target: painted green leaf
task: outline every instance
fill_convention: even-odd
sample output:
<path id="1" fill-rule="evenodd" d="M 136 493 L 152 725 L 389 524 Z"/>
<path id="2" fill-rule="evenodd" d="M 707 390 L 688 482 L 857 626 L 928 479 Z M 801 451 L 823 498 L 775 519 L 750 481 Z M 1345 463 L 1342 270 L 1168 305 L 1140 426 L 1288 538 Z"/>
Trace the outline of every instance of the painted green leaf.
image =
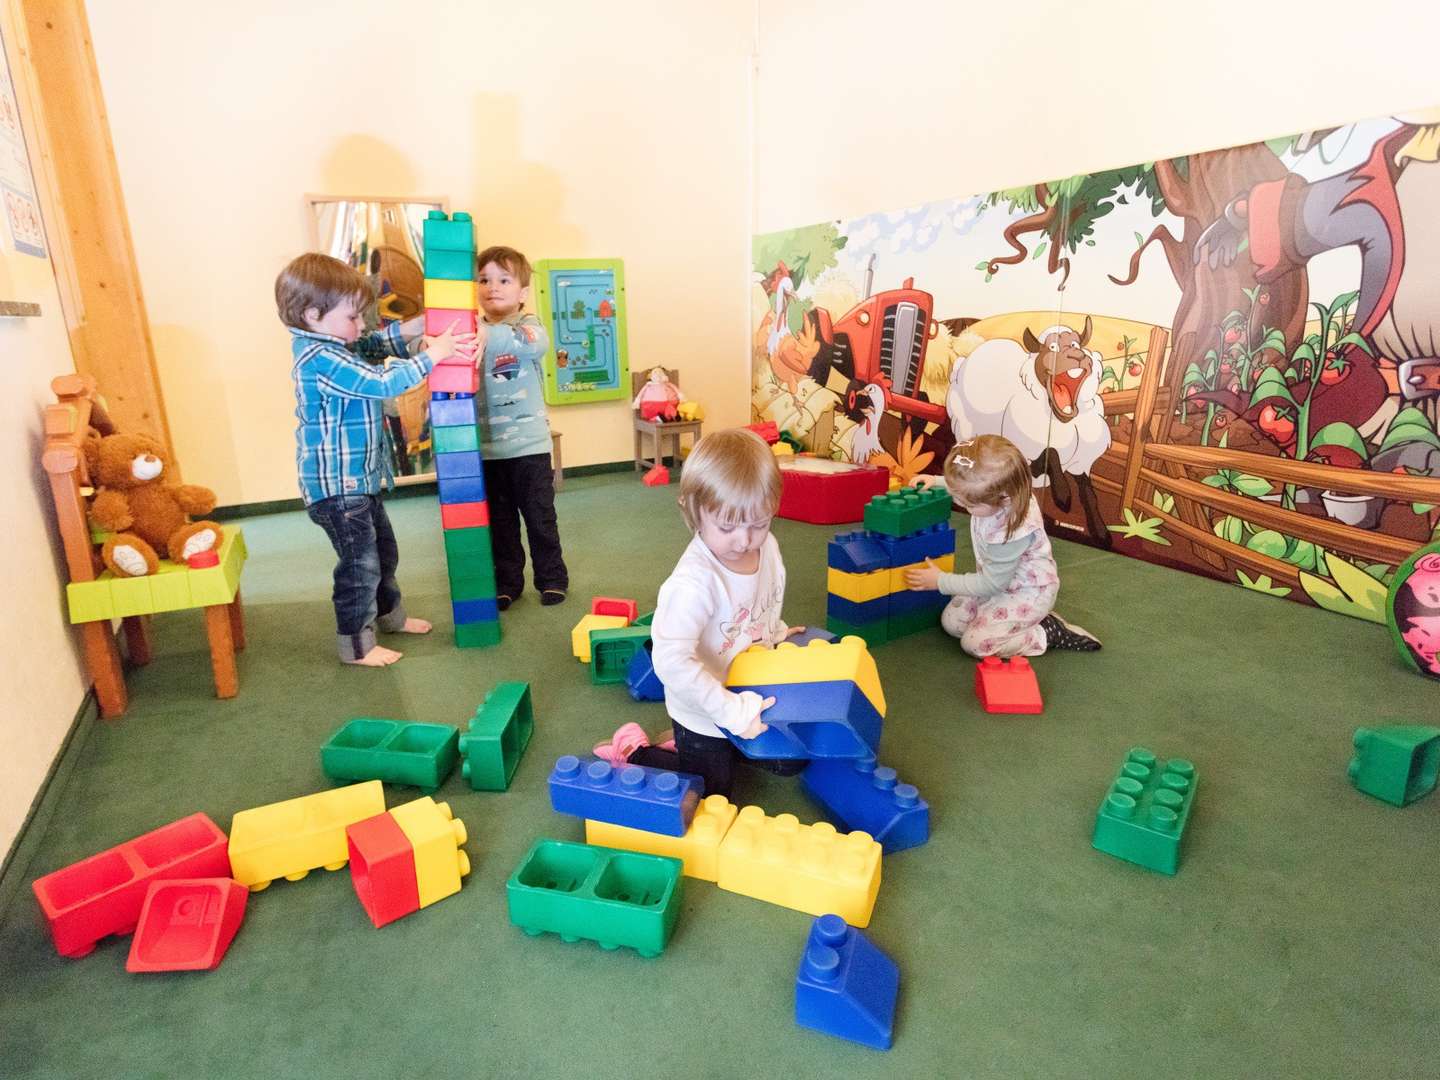
<path id="1" fill-rule="evenodd" d="M 1241 519 L 1233 516 L 1227 515 L 1215 523 L 1213 530 L 1219 537 L 1233 544 L 1244 546 L 1245 525 Z"/>
<path id="2" fill-rule="evenodd" d="M 1283 559 L 1286 549 L 1286 540 L 1284 536 L 1275 530 L 1266 529 L 1253 534 L 1245 545 L 1249 549 L 1276 559 Z"/>
<path id="3" fill-rule="evenodd" d="M 1326 565 L 1334 580 L 1332 581 L 1301 571 L 1300 581 L 1308 596 L 1319 606 L 1335 612 L 1382 624 L 1386 621 L 1386 588 L 1367 572 L 1327 551 L 1325 558 Z"/>
<path id="4" fill-rule="evenodd" d="M 1239 493 L 1253 497 L 1257 497 L 1268 494 L 1272 488 L 1269 481 L 1254 475 L 1241 473 L 1234 475 L 1232 482 L 1233 486 Z"/>
<path id="5" fill-rule="evenodd" d="M 1287 596 L 1292 590 L 1288 587 L 1274 586 L 1269 575 L 1260 575 L 1253 580 L 1242 570 L 1236 570 L 1238 583 L 1244 588 L 1274 596 L 1281 597 Z"/>
<path id="6" fill-rule="evenodd" d="M 1310 444 L 1312 450 L 1326 446 L 1338 446 L 1349 450 L 1363 461 L 1369 459 L 1369 451 L 1359 433 L 1351 424 L 1341 421 L 1337 421 L 1326 425 L 1312 437 Z"/>

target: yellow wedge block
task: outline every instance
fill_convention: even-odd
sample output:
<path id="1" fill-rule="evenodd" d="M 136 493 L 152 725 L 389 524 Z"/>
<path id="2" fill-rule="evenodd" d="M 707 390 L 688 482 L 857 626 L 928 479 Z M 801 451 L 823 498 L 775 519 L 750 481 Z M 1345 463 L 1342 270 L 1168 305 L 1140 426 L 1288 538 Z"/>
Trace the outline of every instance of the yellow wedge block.
<path id="1" fill-rule="evenodd" d="M 422 908 L 460 891 L 462 878 L 471 872 L 468 858 L 464 850 L 458 850 L 468 837 L 462 820 L 455 819 L 447 803 L 436 803 L 430 796 L 393 808 L 390 813 L 410 842 L 414 855 L 419 904 Z"/>
<path id="2" fill-rule="evenodd" d="M 889 581 L 887 592 L 907 591 L 909 587 L 905 579 L 905 571 L 909 569 L 922 569 L 927 565 L 923 562 L 918 562 L 895 568 L 888 571 Z M 946 573 L 954 573 L 954 553 L 931 559 L 939 569 Z M 835 591 L 832 587 L 831 592 Z"/>
<path id="3" fill-rule="evenodd" d="M 349 862 L 345 827 L 385 812 L 383 789 L 378 779 L 241 811 L 232 818 L 228 848 L 232 878 L 258 892 L 278 877 L 297 881 L 318 866 L 337 871 Z"/>
<path id="4" fill-rule="evenodd" d="M 882 717 L 886 714 L 886 704 L 875 662 L 862 638 L 849 635 L 838 642 L 812 641 L 803 646 L 785 642 L 772 649 L 754 645 L 734 660 L 727 675 L 726 686 L 742 686 L 826 681 L 852 681 L 857 685 Z"/>
<path id="5" fill-rule="evenodd" d="M 857 603 L 862 603 L 877 599 L 894 591 L 891 581 L 892 571 L 885 569 L 864 573 L 846 572 L 832 567 L 827 569 L 827 591 L 832 594 Z"/>
<path id="6" fill-rule="evenodd" d="M 583 663 L 590 664 L 591 648 L 589 635 L 591 630 L 622 628 L 628 625 L 628 621 L 624 616 L 587 614 L 579 620 L 572 630 L 572 654 Z"/>
<path id="7" fill-rule="evenodd" d="M 683 875 L 712 882 L 717 881 L 720 843 L 738 815 L 738 809 L 722 795 L 711 795 L 701 801 L 684 837 L 674 837 L 608 823 L 585 820 L 587 844 L 681 859 Z"/>
<path id="8" fill-rule="evenodd" d="M 457 310 L 475 310 L 478 305 L 478 289 L 475 281 L 437 279 L 425 278 L 423 287 L 424 307 Z"/>
<path id="9" fill-rule="evenodd" d="M 743 808 L 720 844 L 718 886 L 723 889 L 814 915 L 836 913 L 852 926 L 863 928 L 869 924 L 881 879 L 881 845 L 865 832 L 842 834 L 827 822 L 803 826 L 793 814 L 768 817 L 760 807 L 750 806 Z"/>

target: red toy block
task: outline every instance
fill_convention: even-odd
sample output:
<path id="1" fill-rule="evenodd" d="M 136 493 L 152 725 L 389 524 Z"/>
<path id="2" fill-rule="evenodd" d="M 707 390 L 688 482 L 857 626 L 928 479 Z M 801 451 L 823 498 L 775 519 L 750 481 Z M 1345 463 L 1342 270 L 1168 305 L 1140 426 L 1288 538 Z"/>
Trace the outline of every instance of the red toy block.
<path id="1" fill-rule="evenodd" d="M 865 506 L 872 497 L 888 492 L 890 475 L 886 468 L 861 466 L 847 468 L 815 458 L 800 458 L 792 465 L 781 464 L 782 492 L 777 517 L 819 524 L 839 524 L 863 521 Z"/>
<path id="2" fill-rule="evenodd" d="M 346 827 L 346 833 L 352 882 L 358 898 L 375 927 L 379 928 L 419 909 L 418 880 L 413 846 L 403 829 L 388 811 Z"/>
<path id="3" fill-rule="evenodd" d="M 198 552 L 188 558 L 187 564 L 190 569 L 201 569 L 219 566 L 219 555 L 213 548 L 205 551 Z"/>
<path id="4" fill-rule="evenodd" d="M 31 885 L 58 952 L 63 956 L 77 958 L 88 954 L 104 936 L 130 934 L 137 925 L 149 884 L 155 880 L 200 877 L 229 877 L 228 838 L 205 813 L 196 813 L 35 880 Z"/>
<path id="5" fill-rule="evenodd" d="M 212 970 L 219 966 L 243 919 L 249 890 L 238 882 L 225 878 L 179 879 L 152 882 L 147 890 L 126 966 L 129 972 Z"/>
<path id="6" fill-rule="evenodd" d="M 772 421 L 761 423 L 746 425 L 747 430 L 753 431 L 767 443 L 772 445 L 778 443 L 780 437 L 776 422 Z"/>
<path id="7" fill-rule="evenodd" d="M 442 528 L 447 530 L 485 526 L 489 525 L 488 501 L 441 504 Z"/>
<path id="8" fill-rule="evenodd" d="M 425 312 L 425 326 L 424 333 L 428 336 L 439 336 L 458 321 L 459 325 L 454 327 L 454 334 L 477 333 L 477 315 L 474 309 L 427 308 Z"/>
<path id="9" fill-rule="evenodd" d="M 438 364 L 432 368 L 428 378 L 428 388 L 433 393 L 476 393 L 478 389 L 478 380 L 476 370 L 471 362 L 447 363 Z"/>
<path id="10" fill-rule="evenodd" d="M 638 606 L 636 600 L 607 597 L 593 597 L 591 607 L 591 614 L 604 615 L 618 615 L 627 619 L 629 623 L 633 623 L 638 617 Z"/>
<path id="11" fill-rule="evenodd" d="M 1007 660 L 990 655 L 976 664 L 975 692 L 986 712 L 1000 714 L 1040 714 L 1043 710 L 1043 703 L 1035 673 L 1026 657 L 1016 656 Z"/>
<path id="12" fill-rule="evenodd" d="M 644 474 L 641 481 L 647 486 L 661 486 L 670 484 L 669 471 L 667 467 L 657 464 Z"/>

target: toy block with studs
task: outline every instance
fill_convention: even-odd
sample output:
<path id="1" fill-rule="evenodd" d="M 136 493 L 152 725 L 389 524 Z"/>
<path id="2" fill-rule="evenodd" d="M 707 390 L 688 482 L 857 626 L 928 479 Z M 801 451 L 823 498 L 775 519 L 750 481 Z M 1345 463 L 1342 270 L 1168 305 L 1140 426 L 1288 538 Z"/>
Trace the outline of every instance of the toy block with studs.
<path id="1" fill-rule="evenodd" d="M 1402 808 L 1435 790 L 1440 772 L 1440 728 L 1425 726 L 1388 726 L 1356 729 L 1353 739 L 1355 753 L 1348 767 L 1348 776 L 1359 791 Z"/>
<path id="2" fill-rule="evenodd" d="M 681 861 L 683 875 L 712 882 L 718 879 L 718 852 L 721 841 L 738 814 L 738 809 L 722 795 L 711 795 L 700 800 L 689 827 L 683 836 L 676 837 L 650 831 L 589 819 L 585 820 L 586 842 L 593 845 L 675 858 Z"/>
<path id="3" fill-rule="evenodd" d="M 583 939 L 595 940 L 608 951 L 623 946 L 633 948 L 643 957 L 652 958 L 663 953 L 679 914 L 684 887 L 679 859 L 544 839 L 537 841 L 508 880 L 506 888 L 510 920 L 531 937 L 553 931 L 567 944 Z"/>
<path id="4" fill-rule="evenodd" d="M 777 511 L 778 517 L 818 524 L 841 524 L 862 521 L 868 500 L 887 491 L 891 473 L 886 468 L 848 465 L 812 458 L 791 457 L 780 463 L 781 498 Z M 778 441 L 771 449 L 779 452 Z"/>
<path id="5" fill-rule="evenodd" d="M 1097 814 L 1092 843 L 1097 850 L 1161 873 L 1172 875 L 1178 870 L 1181 844 L 1194 799 L 1198 778 L 1194 764 L 1186 760 L 1175 758 L 1162 762 L 1148 748 L 1136 747 L 1129 751 Z"/>
<path id="6" fill-rule="evenodd" d="M 474 227 L 471 215 L 460 210 L 448 216 L 444 211 L 436 209 L 429 212 L 422 225 L 423 246 L 425 251 L 441 250 L 475 253 Z"/>
<path id="7" fill-rule="evenodd" d="M 468 837 L 462 821 L 454 817 L 447 802 L 436 802 L 428 796 L 393 808 L 389 812 L 410 843 L 413 852 L 419 907 L 424 908 L 459 891 L 462 879 L 470 873 L 469 860 L 462 847 Z"/>
<path id="8" fill-rule="evenodd" d="M 836 535 L 827 545 L 827 562 L 829 567 L 853 574 L 862 574 L 878 571 L 888 571 L 891 565 L 887 551 L 879 542 L 878 538 L 862 531 L 853 531 Z"/>
<path id="9" fill-rule="evenodd" d="M 504 791 L 508 789 L 519 763 L 531 740 L 534 730 L 533 708 L 529 683 L 517 681 L 500 682 L 488 693 L 471 720 L 468 729 L 459 739 L 459 748 L 464 757 L 461 773 L 474 790 Z"/>
<path id="10" fill-rule="evenodd" d="M 584 762 L 572 755 L 564 755 L 557 760 L 549 779 L 551 805 L 556 812 L 678 837 L 685 836 L 703 791 L 703 782 L 695 776 L 635 765 L 626 765 L 618 770 L 608 762 L 599 760 Z"/>
<path id="11" fill-rule="evenodd" d="M 617 615 L 625 617 L 631 625 L 638 621 L 638 605 L 635 600 L 624 598 L 602 597 L 592 597 L 590 613 L 600 615 Z"/>
<path id="12" fill-rule="evenodd" d="M 363 908 L 375 927 L 379 928 L 420 909 L 414 849 L 408 837 L 391 813 L 386 812 L 347 826 L 346 834 L 352 885 Z"/>
<path id="13" fill-rule="evenodd" d="M 629 669 L 637 653 L 643 650 L 645 642 L 651 639 L 650 627 L 627 626 L 618 628 L 592 630 L 589 635 L 591 656 L 590 667 L 591 682 L 599 685 L 626 682 Z"/>
<path id="14" fill-rule="evenodd" d="M 981 705 L 986 712 L 997 714 L 1040 714 L 1043 710 L 1043 703 L 1034 670 L 1026 657 L 1018 656 L 1007 659 L 996 656 L 986 656 L 976 664 L 975 691 Z"/>
<path id="15" fill-rule="evenodd" d="M 632 699 L 638 701 L 663 701 L 665 697 L 664 687 L 654 669 L 652 652 L 653 648 L 653 640 L 646 640 L 636 652 L 627 671 L 626 685 Z"/>
<path id="16" fill-rule="evenodd" d="M 57 952 L 73 959 L 87 955 L 104 936 L 130 934 L 136 926 L 152 881 L 201 877 L 229 877 L 230 869 L 226 836 L 207 815 L 198 812 L 38 878 L 31 886 Z"/>
<path id="17" fill-rule="evenodd" d="M 795 1017 L 799 1025 L 879 1049 L 891 1048 L 899 981 L 898 965 L 864 935 L 836 914 L 824 914 L 813 922 L 796 976 Z"/>
<path id="18" fill-rule="evenodd" d="M 839 833 L 828 821 L 802 826 L 794 815 L 767 816 L 759 806 L 744 806 L 720 843 L 718 886 L 723 889 L 814 915 L 837 913 L 853 926 L 868 926 L 881 880 L 882 847 L 866 832 Z"/>
<path id="19" fill-rule="evenodd" d="M 380 780 L 373 780 L 241 811 L 232 818 L 229 846 L 231 876 L 252 890 L 261 891 L 278 877 L 297 882 L 318 866 L 333 871 L 345 867 L 348 857 L 345 827 L 385 811 L 383 788 Z"/>
<path id="20" fill-rule="evenodd" d="M 904 537 L 949 520 L 951 512 L 951 497 L 943 485 L 929 488 L 907 487 L 894 492 L 875 496 L 864 507 L 863 523 L 866 530 L 895 537 Z"/>
<path id="21" fill-rule="evenodd" d="M 646 486 L 667 486 L 670 482 L 669 470 L 665 465 L 655 464 L 642 477 L 642 483 Z"/>
<path id="22" fill-rule="evenodd" d="M 590 633 L 593 630 L 622 628 L 629 624 L 625 616 L 613 615 L 599 615 L 586 613 L 574 626 L 571 633 L 572 654 L 582 663 L 589 664 L 591 660 Z"/>
<path id="23" fill-rule="evenodd" d="M 128 972 L 197 971 L 213 970 L 220 965 L 243 920 L 249 892 L 243 885 L 227 877 L 152 881 L 146 893 L 126 965 Z"/>
<path id="24" fill-rule="evenodd" d="M 454 769 L 458 759 L 459 730 L 449 725 L 405 722 L 370 718 L 359 718 L 347 722 L 322 745 L 320 752 L 322 772 L 331 779 L 353 781 L 376 779 L 388 783 L 414 786 L 426 791 L 437 790 Z"/>
<path id="25" fill-rule="evenodd" d="M 929 840 L 929 806 L 913 785 L 899 782 L 895 769 L 878 765 L 873 755 L 851 760 L 815 760 L 800 774 L 803 788 L 838 826 L 847 830 L 867 832 L 879 843 L 886 854 L 922 845 Z"/>
<path id="26" fill-rule="evenodd" d="M 478 389 L 478 374 L 473 362 L 444 362 L 434 365 L 427 377 L 427 386 L 431 393 L 463 393 L 474 394 Z"/>
<path id="27" fill-rule="evenodd" d="M 475 427 L 478 422 L 477 407 L 473 395 L 468 395 L 452 397 L 441 394 L 432 396 L 430 404 L 430 416 L 432 429 L 451 427 Z"/>

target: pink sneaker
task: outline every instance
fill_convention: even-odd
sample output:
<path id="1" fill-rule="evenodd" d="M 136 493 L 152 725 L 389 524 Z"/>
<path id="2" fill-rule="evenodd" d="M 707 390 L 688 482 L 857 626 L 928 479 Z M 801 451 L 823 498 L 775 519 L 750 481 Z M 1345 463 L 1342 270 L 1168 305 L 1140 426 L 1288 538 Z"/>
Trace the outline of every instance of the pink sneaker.
<path id="1" fill-rule="evenodd" d="M 623 725 L 617 729 L 609 742 L 596 745 L 593 752 L 599 758 L 617 766 L 624 764 L 628 761 L 630 755 L 640 748 L 650 745 L 648 737 L 639 724 L 631 722 Z"/>

